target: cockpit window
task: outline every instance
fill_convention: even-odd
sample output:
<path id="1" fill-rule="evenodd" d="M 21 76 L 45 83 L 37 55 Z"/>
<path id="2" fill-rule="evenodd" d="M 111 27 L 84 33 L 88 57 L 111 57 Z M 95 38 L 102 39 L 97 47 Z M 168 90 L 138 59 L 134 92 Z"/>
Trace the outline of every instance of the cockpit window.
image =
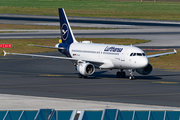
<path id="1" fill-rule="evenodd" d="M 136 56 L 136 53 L 134 53 L 133 56 Z"/>
<path id="2" fill-rule="evenodd" d="M 145 53 L 131 53 L 130 56 L 146 56 Z"/>
<path id="3" fill-rule="evenodd" d="M 142 54 L 141 53 L 137 53 L 137 56 L 142 56 Z"/>

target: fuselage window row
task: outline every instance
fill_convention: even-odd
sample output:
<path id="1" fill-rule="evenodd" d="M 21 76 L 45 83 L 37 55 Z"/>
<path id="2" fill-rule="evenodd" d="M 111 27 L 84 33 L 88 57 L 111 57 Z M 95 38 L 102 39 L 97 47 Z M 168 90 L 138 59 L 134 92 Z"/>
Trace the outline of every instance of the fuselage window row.
<path id="1" fill-rule="evenodd" d="M 72 52 L 76 52 L 89 53 L 97 53 L 98 54 L 102 53 L 102 52 L 97 51 L 99 52 L 94 51 L 90 51 L 78 50 L 72 50 Z M 119 55 L 119 53 L 113 53 L 107 52 L 103 52 L 103 55 L 104 54 L 115 55 Z"/>

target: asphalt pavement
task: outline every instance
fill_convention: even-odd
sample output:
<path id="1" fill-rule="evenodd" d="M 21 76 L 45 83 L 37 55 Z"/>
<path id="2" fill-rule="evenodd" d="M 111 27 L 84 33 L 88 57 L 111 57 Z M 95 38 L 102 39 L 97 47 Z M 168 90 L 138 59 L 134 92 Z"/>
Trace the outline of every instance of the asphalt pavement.
<path id="1" fill-rule="evenodd" d="M 91 76 L 86 79 L 82 79 L 78 78 L 78 74 L 73 65 L 72 62 L 65 60 L 57 60 L 37 58 L 26 57 L 18 56 L 8 56 L 6 57 L 0 57 L 0 72 L 1 76 L 0 83 L 0 93 L 5 94 L 23 95 L 27 96 L 48 97 L 53 98 L 72 99 L 81 100 L 100 101 L 109 102 L 124 103 L 141 104 L 152 105 L 167 106 L 180 107 L 179 101 L 180 97 L 180 86 L 179 88 L 180 83 L 179 79 L 180 75 L 180 71 L 155 69 L 150 75 L 144 76 L 135 73 L 135 80 L 129 80 L 128 78 L 129 74 L 126 70 L 127 76 L 126 78 L 116 78 L 116 74 L 117 70 L 98 70 Z M 50 53 L 42 53 L 48 55 L 56 56 L 61 55 L 57 52 L 52 52 Z"/>
<path id="2" fill-rule="evenodd" d="M 0 91 L 1 95 L 0 100 L 2 101 L 0 105 L 4 109 L 13 107 L 14 108 L 31 108 L 55 106 L 58 104 L 62 106 L 62 108 L 86 109 L 90 108 L 95 109 L 108 107 L 109 104 L 112 109 L 116 106 L 119 108 L 139 109 L 163 108 L 166 109 L 180 107 L 179 101 L 180 97 L 180 83 L 179 79 L 180 75 L 180 71 L 170 70 L 154 69 L 150 75 L 144 76 L 135 73 L 135 80 L 128 80 L 129 73 L 126 70 L 127 77 L 122 79 L 116 78 L 116 74 L 117 70 L 98 70 L 91 76 L 86 79 L 79 79 L 77 76 L 78 74 L 73 65 L 70 61 L 36 58 L 17 56 L 8 56 L 0 58 Z M 90 30 L 73 30 L 75 37 L 96 38 L 130 38 L 150 40 L 152 41 L 149 43 L 135 45 L 144 48 L 154 47 L 169 48 L 179 48 L 180 42 L 179 40 L 180 36 L 179 22 L 169 21 L 160 21 L 138 20 L 119 19 L 99 18 L 92 18 L 70 17 L 70 23 L 72 26 L 87 27 L 96 27 L 114 28 L 112 29 Z M 58 17 L 44 16 L 29 16 L 7 15 L 0 15 L 0 23 L 7 24 L 19 24 L 42 25 L 52 25 L 59 26 Z M 40 38 L 59 38 L 60 36 L 59 30 L 36 30 L 37 32 L 33 31 L 25 33 L 0 33 L 0 39 Z M 56 56 L 62 55 L 57 52 L 52 52 L 48 53 L 41 53 L 41 54 Z M 16 30 L 8 30 L 12 32 Z M 7 105 L 11 102 L 10 106 Z M 23 106 L 20 106 L 21 102 Z M 69 104 L 69 106 L 63 106 Z M 169 106 L 167 107 L 161 107 L 163 106 Z M 78 107 L 83 106 L 85 107 Z"/>

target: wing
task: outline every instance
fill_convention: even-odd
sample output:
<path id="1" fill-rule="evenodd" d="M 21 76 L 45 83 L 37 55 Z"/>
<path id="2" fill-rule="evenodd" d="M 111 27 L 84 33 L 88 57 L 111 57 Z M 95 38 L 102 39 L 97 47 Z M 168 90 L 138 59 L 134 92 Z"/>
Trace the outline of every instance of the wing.
<path id="1" fill-rule="evenodd" d="M 62 47 L 56 47 L 48 46 L 36 45 L 29 44 L 28 46 L 29 46 L 42 47 L 47 48 L 60 49 L 65 49 Z"/>
<path id="2" fill-rule="evenodd" d="M 24 56 L 39 57 L 45 58 L 60 59 L 64 60 L 79 61 L 84 61 L 93 63 L 98 64 L 104 64 L 103 60 L 93 60 L 83 59 L 73 58 L 65 57 L 51 56 L 41 55 L 31 54 L 27 54 L 15 53 L 11 53 L 5 52 L 3 49 L 4 55 L 5 57 L 7 54 L 18 55 Z"/>
<path id="3" fill-rule="evenodd" d="M 177 52 L 174 48 L 174 52 L 163 53 L 159 54 L 149 55 L 147 55 L 147 58 L 156 57 L 157 57 L 170 54 L 176 54 Z"/>

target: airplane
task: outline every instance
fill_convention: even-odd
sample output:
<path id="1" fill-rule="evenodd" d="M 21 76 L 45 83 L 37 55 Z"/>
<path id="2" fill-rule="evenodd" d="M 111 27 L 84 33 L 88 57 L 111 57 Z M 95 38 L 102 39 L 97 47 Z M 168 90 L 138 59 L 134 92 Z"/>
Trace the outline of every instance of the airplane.
<path id="1" fill-rule="evenodd" d="M 125 70 L 129 70 L 130 74 L 129 78 L 130 80 L 134 79 L 134 77 L 133 72 L 137 71 L 136 72 L 142 75 L 148 75 L 152 72 L 153 68 L 151 64 L 149 63 L 148 59 L 154 57 L 158 57 L 164 55 L 172 54 L 176 54 L 177 52 L 174 48 L 174 52 L 169 52 L 165 53 L 150 55 L 146 55 L 144 51 L 137 47 L 130 45 L 121 45 L 105 44 L 101 44 L 93 43 L 89 41 L 86 41 L 78 42 L 75 38 L 72 31 L 68 20 L 64 10 L 63 8 L 59 8 L 59 16 L 60 24 L 61 40 L 63 41 L 55 45 L 55 47 L 51 46 L 34 45 L 30 45 L 30 46 L 43 47 L 56 49 L 60 52 L 66 56 L 67 57 L 50 56 L 42 55 L 30 54 L 12 53 L 8 53 L 3 50 L 4 52 L 4 56 L 6 56 L 6 54 L 19 55 L 48 58 L 58 59 L 69 60 L 73 62 L 75 67 L 75 68 L 79 74 L 78 75 L 79 78 L 86 78 L 91 75 L 95 72 L 95 69 L 118 69 L 117 73 L 116 74 L 117 78 L 125 78 L 127 74 L 123 71 Z"/>

